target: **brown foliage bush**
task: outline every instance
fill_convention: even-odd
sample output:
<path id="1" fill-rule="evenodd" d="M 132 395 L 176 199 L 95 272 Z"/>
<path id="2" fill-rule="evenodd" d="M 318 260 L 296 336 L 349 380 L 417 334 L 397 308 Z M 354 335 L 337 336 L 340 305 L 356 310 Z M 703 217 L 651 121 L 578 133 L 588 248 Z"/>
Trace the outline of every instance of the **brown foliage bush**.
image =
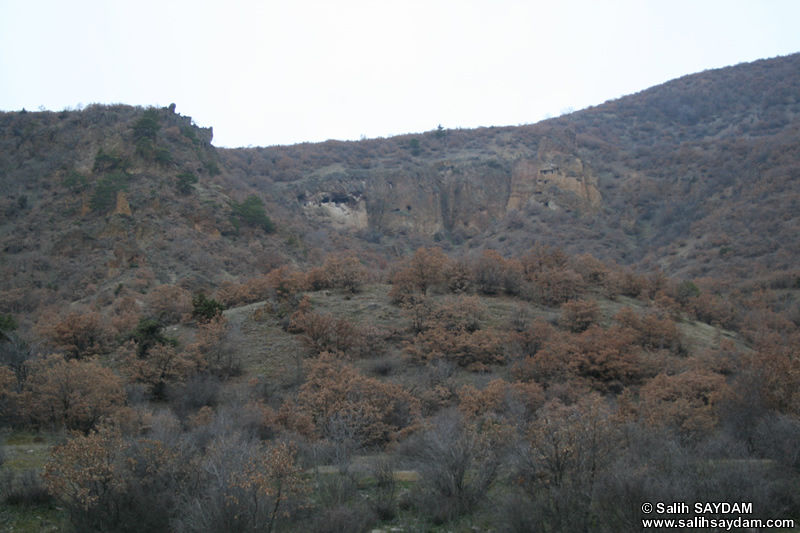
<path id="1" fill-rule="evenodd" d="M 267 274 L 256 276 L 238 284 L 230 281 L 222 282 L 216 293 L 217 299 L 227 307 L 231 307 L 269 300 L 277 302 L 284 302 L 294 296 L 310 287 L 306 274 L 287 266 L 283 266 L 271 270 Z"/>
<path id="2" fill-rule="evenodd" d="M 505 280 L 507 272 L 506 265 L 506 261 L 500 254 L 493 250 L 485 250 L 474 264 L 474 277 L 477 288 L 482 294 L 492 295 L 500 293 L 504 291 L 506 286 Z"/>
<path id="3" fill-rule="evenodd" d="M 419 293 L 423 296 L 427 295 L 429 288 L 442 288 L 447 280 L 446 273 L 450 264 L 450 259 L 444 254 L 440 248 L 428 248 L 422 247 L 417 249 L 414 255 L 408 262 L 407 266 L 396 273 L 391 280 L 393 287 L 389 294 L 394 303 L 401 303 L 415 293 Z"/>
<path id="4" fill-rule="evenodd" d="M 230 482 L 232 487 L 243 492 L 241 496 L 235 493 L 230 496 L 228 503 L 241 509 L 236 516 L 241 518 L 241 522 L 260 528 L 265 527 L 267 532 L 273 531 L 281 514 L 288 516 L 287 505 L 294 499 L 302 498 L 309 490 L 302 477 L 302 470 L 296 465 L 296 447 L 283 442 L 277 442 L 262 453 L 252 455 L 240 472 L 234 472 Z M 250 501 L 259 501 L 257 505 L 251 505 Z"/>
<path id="5" fill-rule="evenodd" d="M 420 299 L 416 298 L 404 305 L 405 313 L 411 320 L 412 328 L 417 334 L 413 341 L 407 342 L 404 351 L 413 361 L 420 363 L 443 358 L 476 371 L 487 370 L 487 365 L 503 363 L 504 358 L 501 339 L 495 330 L 480 330 L 485 311 L 477 296 L 461 296 L 448 299 L 441 305 L 437 306 L 429 299 Z"/>
<path id="6" fill-rule="evenodd" d="M 393 441 L 414 428 L 419 411 L 419 402 L 399 385 L 384 382 L 362 376 L 357 370 L 326 352 L 311 364 L 306 382 L 302 385 L 297 397 L 297 411 L 312 419 L 317 436 L 334 441 L 351 440 L 359 445 L 368 447 L 383 445 Z"/>
<path id="7" fill-rule="evenodd" d="M 46 487 L 66 510 L 75 529 L 79 531 L 117 531 L 121 532 L 173 530 L 173 520 L 178 512 L 181 497 L 190 495 L 189 487 L 197 488 L 199 475 L 196 461 L 192 465 L 191 448 L 184 443 L 174 440 L 174 429 L 164 436 L 173 438 L 169 443 L 156 439 L 143 438 L 126 440 L 115 430 L 101 429 L 86 435 L 75 435 L 51 451 L 52 458 L 45 465 L 43 476 Z"/>
<path id="8" fill-rule="evenodd" d="M 392 288 L 390 290 L 388 295 L 392 303 L 399 305 L 403 305 L 419 296 L 416 293 L 416 285 L 414 281 L 413 274 L 409 269 L 401 269 L 392 276 L 391 281 Z"/>
<path id="9" fill-rule="evenodd" d="M 420 247 L 411 259 L 407 268 L 410 271 L 413 282 L 417 290 L 425 296 L 429 288 L 441 286 L 445 281 L 445 273 L 448 267 L 450 260 L 440 248 L 428 248 Z"/>
<path id="10" fill-rule="evenodd" d="M 586 380 L 592 387 L 602 391 L 617 389 L 637 381 L 641 372 L 638 351 L 633 345 L 633 337 L 628 330 L 615 326 L 607 330 L 595 325 L 578 335 L 569 333 L 560 333 L 551 335 L 538 353 L 528 357 L 515 368 L 515 376 L 519 379 L 525 381 L 535 380 L 541 383 L 557 382 L 572 379 Z"/>
<path id="11" fill-rule="evenodd" d="M 466 294 L 472 291 L 474 284 L 474 279 L 470 263 L 464 259 L 452 260 L 446 265 L 444 275 L 446 282 L 445 284 L 448 291 L 454 294 Z"/>
<path id="12" fill-rule="evenodd" d="M 502 347 L 502 340 L 499 334 L 494 330 L 479 330 L 471 332 L 463 328 L 447 329 L 443 324 L 437 324 L 422 332 L 411 342 L 406 344 L 404 352 L 411 360 L 418 363 L 434 361 L 438 359 L 445 359 L 473 371 L 487 371 L 488 365 L 504 363 L 505 359 Z"/>
<path id="13" fill-rule="evenodd" d="M 630 307 L 623 307 L 613 319 L 624 327 L 635 332 L 635 342 L 648 350 L 668 350 L 673 353 L 678 353 L 682 351 L 682 336 L 674 320 L 668 316 L 661 317 L 653 313 L 639 317 Z"/>
<path id="14" fill-rule="evenodd" d="M 224 315 L 218 315 L 210 320 L 199 323 L 194 342 L 184 348 L 188 359 L 201 363 L 204 370 L 222 378 L 238 375 L 243 368 L 239 351 L 232 343 L 231 337 L 233 330 L 230 324 Z"/>
<path id="15" fill-rule="evenodd" d="M 122 455 L 127 446 L 116 432 L 101 431 L 71 438 L 65 443 L 56 447 L 52 452 L 52 459 L 45 464 L 43 476 L 46 488 L 67 507 L 74 523 L 84 525 L 88 522 L 94 522 L 93 517 L 102 523 L 105 514 L 111 512 L 111 499 L 125 487 L 124 468 Z"/>
<path id="16" fill-rule="evenodd" d="M 683 435 L 691 438 L 709 434 L 719 421 L 715 409 L 716 405 L 725 395 L 728 387 L 724 376 L 702 369 L 689 371 L 673 376 L 660 374 L 646 383 L 641 389 L 640 413 L 649 425 L 675 428 Z"/>
<path id="17" fill-rule="evenodd" d="M 190 293 L 180 286 L 170 285 L 161 285 L 151 290 L 146 299 L 149 314 L 158 318 L 163 324 L 174 324 L 181 323 L 189 319 L 192 309 L 192 298 Z"/>
<path id="18" fill-rule="evenodd" d="M 339 288 L 351 293 L 358 292 L 363 284 L 367 281 L 368 272 L 354 252 L 328 253 L 322 267 L 308 272 L 309 286 L 315 290 L 330 288 Z"/>
<path id="19" fill-rule="evenodd" d="M 562 314 L 559 320 L 559 325 L 574 333 L 579 333 L 584 331 L 597 322 L 600 312 L 599 304 L 593 300 L 588 300 L 578 299 L 564 303 L 561 307 Z"/>
<path id="20" fill-rule="evenodd" d="M 733 303 L 728 299 L 713 294 L 710 292 L 704 291 L 694 298 L 687 304 L 695 317 L 699 320 L 712 325 L 718 325 L 727 328 L 735 328 L 739 313 Z"/>
<path id="21" fill-rule="evenodd" d="M 535 273 L 531 279 L 531 282 L 527 291 L 528 298 L 547 306 L 555 306 L 563 303 L 578 297 L 584 289 L 584 282 L 580 275 L 570 269 L 556 270 L 551 270 L 548 269 Z"/>
<path id="22" fill-rule="evenodd" d="M 122 372 L 131 383 L 141 383 L 147 386 L 151 394 L 157 398 L 165 398 L 167 386 L 173 383 L 182 382 L 187 378 L 205 368 L 206 364 L 202 354 L 196 349 L 181 350 L 170 344 L 155 344 L 140 356 L 136 341 L 127 341 L 116 351 L 116 358 Z"/>
<path id="23" fill-rule="evenodd" d="M 517 360 L 534 355 L 540 350 L 551 335 L 555 332 L 555 328 L 542 318 L 538 318 L 529 323 L 520 324 L 519 328 L 506 333 L 506 339 L 505 348 L 506 352 L 512 359 Z"/>
<path id="24" fill-rule="evenodd" d="M 582 278 L 586 283 L 592 286 L 599 287 L 604 287 L 609 274 L 609 267 L 599 260 L 595 258 L 590 254 L 575 255 L 573 261 L 574 269 Z"/>
<path id="25" fill-rule="evenodd" d="M 326 352 L 335 352 L 343 354 L 351 353 L 360 343 L 362 339 L 359 329 L 346 318 L 335 318 L 329 314 L 324 314 L 309 310 L 302 310 L 295 313 L 289 326 L 289 331 L 300 333 L 302 342 L 316 355 Z"/>
<path id="26" fill-rule="evenodd" d="M 767 405 L 778 412 L 795 415 L 800 414 L 800 389 L 798 385 L 800 381 L 800 359 L 797 354 L 800 347 L 800 335 L 796 334 L 787 338 L 773 337 L 769 339 L 765 339 L 755 351 L 747 354 L 743 359 L 743 368 L 760 377 L 761 393 Z"/>
<path id="27" fill-rule="evenodd" d="M 86 311 L 84 312 L 73 312 L 62 319 L 52 324 L 40 324 L 36 327 L 46 339 L 51 342 L 54 348 L 69 358 L 79 359 L 106 354 L 111 348 L 113 344 L 113 332 L 103 315 L 96 311 Z"/>
<path id="28" fill-rule="evenodd" d="M 19 396 L 20 405 L 24 414 L 38 425 L 51 425 L 61 428 L 86 432 L 96 427 L 103 419 L 114 417 L 124 405 L 125 395 L 122 380 L 109 369 L 89 360 L 64 359 L 61 355 L 53 355 L 33 362 L 23 390 Z"/>
<path id="29" fill-rule="evenodd" d="M 605 281 L 605 286 L 608 296 L 613 298 L 619 295 L 634 297 L 635 298 L 644 293 L 646 285 L 646 281 L 643 277 L 636 274 L 630 270 L 622 267 L 617 266 L 609 271 Z"/>
<path id="30" fill-rule="evenodd" d="M 508 419 L 515 426 L 530 419 L 537 410 L 544 402 L 544 395 L 541 387 L 536 382 L 516 382 L 510 383 L 498 378 L 489 382 L 484 389 L 480 390 L 469 384 L 463 386 L 458 392 L 459 400 L 458 409 L 469 418 L 475 418 L 489 416 L 494 418 L 503 417 Z"/>

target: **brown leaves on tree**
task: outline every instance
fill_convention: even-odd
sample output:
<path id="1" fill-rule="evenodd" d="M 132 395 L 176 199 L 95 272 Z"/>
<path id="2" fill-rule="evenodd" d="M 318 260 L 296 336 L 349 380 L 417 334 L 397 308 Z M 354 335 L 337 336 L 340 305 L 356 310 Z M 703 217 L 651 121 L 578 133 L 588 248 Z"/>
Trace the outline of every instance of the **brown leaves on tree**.
<path id="1" fill-rule="evenodd" d="M 53 449 L 51 453 L 53 458 L 46 463 L 42 477 L 49 492 L 69 507 L 77 507 L 77 511 L 89 512 L 112 494 L 124 490 L 125 484 L 125 466 L 122 460 L 123 452 L 128 446 L 116 432 L 105 430 L 98 432 L 92 432 L 84 436 L 75 436 Z"/>
<path id="2" fill-rule="evenodd" d="M 445 274 L 450 261 L 440 248 L 430 248 L 420 247 L 408 262 L 407 266 L 396 273 L 392 280 L 393 287 L 389 295 L 396 304 L 404 301 L 410 296 L 416 293 L 425 296 L 430 288 L 442 286 L 446 280 Z"/>
<path id="3" fill-rule="evenodd" d="M 694 437 L 706 435 L 714 428 L 718 419 L 715 406 L 724 396 L 728 388 L 725 377 L 704 369 L 686 371 L 680 374 L 671 376 L 660 374 L 646 383 L 641 389 L 640 412 L 648 424 L 676 428 L 684 435 Z"/>
<path id="4" fill-rule="evenodd" d="M 151 394 L 159 398 L 163 397 L 169 384 L 184 381 L 187 377 L 200 371 L 207 365 L 202 353 L 195 349 L 188 349 L 182 350 L 170 344 L 154 344 L 143 356 L 139 356 L 136 341 L 128 341 L 119 348 L 116 355 L 122 371 L 129 381 L 147 385 Z"/>
<path id="5" fill-rule="evenodd" d="M 367 280 L 368 272 L 354 252 L 328 253 L 323 266 L 308 273 L 308 279 L 310 286 L 316 290 L 328 288 L 339 288 L 351 293 L 356 293 Z"/>
<path id="6" fill-rule="evenodd" d="M 267 523 L 263 525 L 265 532 L 273 531 L 280 512 L 285 517 L 289 517 L 289 511 L 284 509 L 287 502 L 305 495 L 309 490 L 302 477 L 303 470 L 296 465 L 296 447 L 285 442 L 278 442 L 267 449 L 255 455 L 248 460 L 241 472 L 235 472 L 230 482 L 232 488 L 240 489 L 258 504 L 241 506 L 243 513 L 248 511 L 254 515 L 250 519 L 250 523 L 259 525 L 261 513 L 258 511 L 263 508 L 268 519 Z M 237 506 L 241 503 L 236 496 L 229 495 L 228 504 Z"/>
<path id="7" fill-rule="evenodd" d="M 559 325 L 574 333 L 579 333 L 584 331 L 597 321 L 599 317 L 599 306 L 597 302 L 593 300 L 576 299 L 562 304 L 561 309 L 562 314 L 559 320 Z"/>
<path id="8" fill-rule="evenodd" d="M 111 347 L 113 340 L 113 332 L 102 315 L 96 311 L 86 311 L 84 312 L 73 312 L 53 324 L 44 324 L 39 326 L 39 330 L 52 344 L 55 349 L 63 354 L 68 358 L 80 359 L 105 354 Z"/>
<path id="9" fill-rule="evenodd" d="M 309 287 L 308 276 L 304 273 L 288 266 L 283 266 L 270 270 L 267 274 L 253 277 L 242 283 L 236 283 L 229 281 L 221 283 L 216 295 L 217 299 L 228 307 L 269 300 L 277 302 L 283 302 Z"/>
<path id="10" fill-rule="evenodd" d="M 311 417 L 318 436 L 335 441 L 348 440 L 367 447 L 386 444 L 396 439 L 414 426 L 419 412 L 419 402 L 401 386 L 365 377 L 352 367 L 330 354 L 325 353 L 312 363 L 306 382 L 301 386 L 297 399 L 297 412 Z"/>
<path id="11" fill-rule="evenodd" d="M 195 365 L 188 370 L 198 370 L 202 369 L 223 378 L 241 373 L 241 363 L 239 349 L 228 342 L 228 338 L 231 333 L 231 327 L 224 315 L 218 315 L 212 319 L 199 323 L 194 342 L 186 346 L 184 350 L 186 359 Z"/>
<path id="12" fill-rule="evenodd" d="M 655 313 L 650 313 L 639 317 L 630 307 L 625 307 L 613 318 L 616 322 L 634 332 L 635 338 L 634 342 L 649 350 L 668 350 L 676 354 L 682 349 L 681 342 L 681 334 L 673 319 L 667 315 L 662 317 Z"/>
<path id="13" fill-rule="evenodd" d="M 800 357 L 800 335 L 796 334 L 787 337 L 774 336 L 763 340 L 755 351 L 744 357 L 745 368 L 757 376 L 761 384 L 761 393 L 768 406 L 780 412 L 795 415 L 800 414 Z"/>
<path id="14" fill-rule="evenodd" d="M 358 328 L 345 318 L 336 318 L 329 314 L 318 313 L 312 310 L 302 308 L 293 315 L 289 331 L 301 333 L 301 341 L 316 355 L 326 352 L 335 352 L 343 354 L 347 354 L 357 346 L 361 339 Z"/>
<path id="15" fill-rule="evenodd" d="M 418 333 L 414 339 L 406 344 L 404 351 L 412 360 L 419 363 L 445 359 L 475 371 L 483 371 L 493 364 L 501 364 L 505 361 L 501 339 L 494 329 L 480 329 L 485 310 L 477 297 L 463 295 L 446 301 L 443 305 L 435 306 L 427 299 L 418 299 L 405 304 L 405 314 L 411 319 L 412 327 Z"/>
<path id="16" fill-rule="evenodd" d="M 450 330 L 441 324 L 437 324 L 421 333 L 405 347 L 404 352 L 412 361 L 420 363 L 444 359 L 455 363 L 472 371 L 487 371 L 490 365 L 502 364 L 505 360 L 502 347 L 502 340 L 494 330 L 481 330 L 470 332 L 464 329 L 456 329 Z"/>
<path id="17" fill-rule="evenodd" d="M 160 285 L 149 292 L 146 299 L 150 315 L 157 317 L 164 324 L 176 324 L 188 320 L 191 315 L 192 307 L 192 298 L 190 293 L 181 287 L 173 285 Z"/>
<path id="18" fill-rule="evenodd" d="M 97 427 L 103 419 L 114 417 L 125 404 L 125 394 L 122 380 L 110 370 L 91 360 L 64 359 L 62 355 L 52 355 L 32 363 L 29 376 L 19 397 L 21 409 L 26 415 L 39 424 L 86 432 Z"/>
<path id="19" fill-rule="evenodd" d="M 526 358 L 515 370 L 515 375 L 522 380 L 535 380 L 541 382 L 560 382 L 576 379 L 586 382 L 595 389 L 605 391 L 615 388 L 620 388 L 637 380 L 640 373 L 640 362 L 637 348 L 633 343 L 633 337 L 628 331 L 617 326 L 606 330 L 594 324 L 581 334 L 559 333 L 551 335 L 540 350 L 535 354 Z"/>
<path id="20" fill-rule="evenodd" d="M 489 417 L 496 418 L 500 417 L 507 418 L 510 424 L 515 426 L 521 422 L 528 421 L 544 402 L 544 396 L 542 388 L 536 382 L 517 382 L 509 383 L 501 379 L 494 379 L 488 383 L 484 389 L 480 390 L 471 385 L 465 385 L 458 391 L 459 401 L 458 409 L 470 418 Z"/>

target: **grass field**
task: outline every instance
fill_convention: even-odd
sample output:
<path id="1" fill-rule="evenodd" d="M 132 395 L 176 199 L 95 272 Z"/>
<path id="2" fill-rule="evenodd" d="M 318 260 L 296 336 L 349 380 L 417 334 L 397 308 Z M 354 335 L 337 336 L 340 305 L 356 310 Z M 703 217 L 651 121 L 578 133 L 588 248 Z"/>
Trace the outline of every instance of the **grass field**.
<path id="1" fill-rule="evenodd" d="M 66 513 L 52 502 L 46 503 L 19 503 L 14 505 L 8 504 L 7 499 L 11 494 L 18 494 L 23 501 L 30 492 L 22 488 L 22 476 L 38 476 L 49 455 L 50 447 L 56 443 L 58 436 L 33 434 L 26 432 L 4 434 L 0 443 L 0 455 L 3 459 L 0 469 L 0 495 L 4 503 L 0 506 L 0 531 L 5 532 L 35 533 L 42 532 L 58 532 L 68 530 Z"/>

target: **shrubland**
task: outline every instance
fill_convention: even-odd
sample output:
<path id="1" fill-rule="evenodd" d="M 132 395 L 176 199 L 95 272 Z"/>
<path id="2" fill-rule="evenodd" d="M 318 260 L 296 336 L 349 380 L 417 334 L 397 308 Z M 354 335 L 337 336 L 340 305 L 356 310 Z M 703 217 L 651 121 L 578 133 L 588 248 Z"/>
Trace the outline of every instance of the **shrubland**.
<path id="1" fill-rule="evenodd" d="M 431 246 L 387 266 L 391 277 L 372 272 L 351 255 L 331 254 L 316 269 L 281 268 L 193 300 L 182 288 L 165 285 L 152 288 L 125 332 L 92 313 L 52 315 L 23 338 L 10 320 L 3 341 L 0 392 L 6 436 L 27 430 L 56 439 L 38 479 L 8 463 L 2 467 L 5 499 L 61 508 L 66 521 L 77 530 L 369 530 L 380 526 L 418 529 L 474 527 L 506 531 L 620 530 L 637 528 L 640 501 L 753 500 L 767 517 L 795 517 L 798 511 L 800 407 L 795 386 L 800 369 L 792 353 L 798 326 L 770 308 L 774 293 L 724 294 L 740 312 L 726 328 L 697 308 L 703 289 L 687 294 L 680 282 L 540 246 L 511 258 L 492 252 L 456 259 Z M 713 308 L 722 295 L 705 296 Z M 460 272 L 457 284 L 447 272 Z"/>
<path id="2" fill-rule="evenodd" d="M 221 150 L 211 145 L 212 131 L 169 109 L 94 104 L 81 110 L 0 113 L 0 251 L 0 528 L 18 530 L 135 531 L 453 531 L 639 531 L 642 502 L 749 501 L 760 518 L 800 518 L 800 365 L 800 277 L 796 231 L 798 55 L 689 76 L 615 101 L 536 124 L 468 130 L 443 128 L 384 139 Z"/>

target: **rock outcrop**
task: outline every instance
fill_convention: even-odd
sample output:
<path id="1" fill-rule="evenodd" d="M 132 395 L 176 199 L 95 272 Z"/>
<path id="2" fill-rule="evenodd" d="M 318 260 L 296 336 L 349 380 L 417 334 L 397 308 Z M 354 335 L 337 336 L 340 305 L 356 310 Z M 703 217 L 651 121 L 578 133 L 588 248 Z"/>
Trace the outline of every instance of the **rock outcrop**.
<path id="1" fill-rule="evenodd" d="M 582 161 L 577 156 L 554 153 L 543 153 L 533 160 L 521 160 L 516 164 L 512 173 L 511 190 L 508 203 L 508 209 L 523 209 L 532 204 L 546 205 L 552 209 L 555 205 L 566 209 L 597 208 L 601 205 L 601 197 L 598 187 L 597 177 L 585 168 Z"/>
<path id="2" fill-rule="evenodd" d="M 305 181 L 301 187 L 289 188 L 300 204 L 304 215 L 315 222 L 326 223 L 336 228 L 350 230 L 374 229 L 389 234 L 420 234 L 432 236 L 438 233 L 457 234 L 466 237 L 474 236 L 487 229 L 493 220 L 503 218 L 509 210 L 523 210 L 536 204 L 558 209 L 589 211 L 599 208 L 601 201 L 597 179 L 576 155 L 541 150 L 535 157 L 518 156 L 514 159 L 466 159 L 442 160 L 412 169 L 340 171 Z"/>

